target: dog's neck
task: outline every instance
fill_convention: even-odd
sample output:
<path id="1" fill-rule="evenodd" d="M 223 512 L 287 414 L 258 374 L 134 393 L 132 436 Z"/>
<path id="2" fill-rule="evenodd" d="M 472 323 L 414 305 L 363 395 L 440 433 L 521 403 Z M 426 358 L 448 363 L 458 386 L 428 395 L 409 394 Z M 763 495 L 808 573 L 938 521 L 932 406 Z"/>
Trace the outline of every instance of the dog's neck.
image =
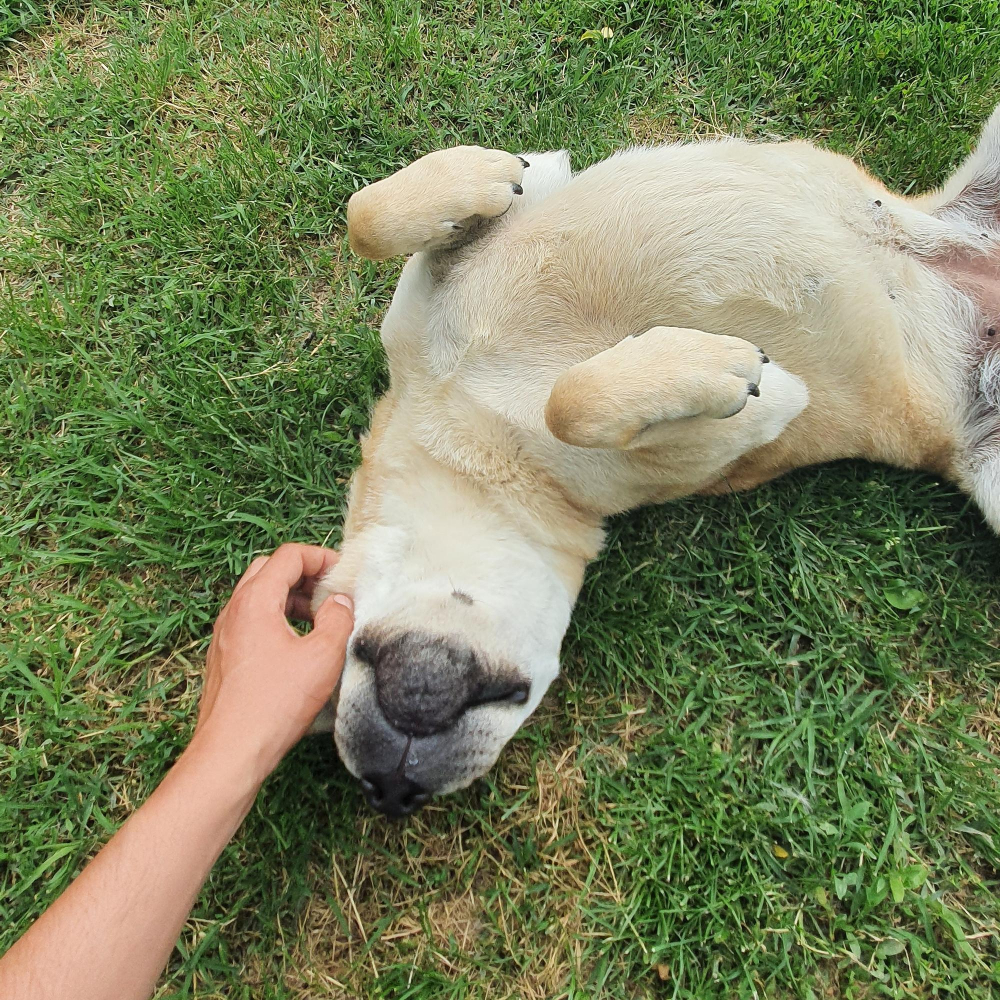
<path id="1" fill-rule="evenodd" d="M 353 481 L 345 532 L 344 561 L 337 574 L 346 584 L 360 572 L 367 537 L 375 528 L 401 529 L 406 536 L 458 538 L 472 532 L 473 538 L 495 536 L 511 544 L 522 543 L 542 560 L 559 579 L 571 604 L 576 600 L 587 565 L 599 554 L 604 538 L 601 516 L 575 505 L 560 484 L 545 470 L 535 467 L 518 438 L 521 432 L 478 407 L 474 413 L 457 413 L 449 406 L 415 408 L 409 399 L 390 393 L 377 406 L 371 433 L 363 445 L 364 460 Z"/>
<path id="2" fill-rule="evenodd" d="M 486 512 L 507 530 L 544 551 L 575 601 L 587 565 L 599 554 L 604 542 L 603 517 L 580 504 L 552 472 L 533 459 L 526 432 L 490 410 L 472 403 L 465 394 L 453 390 L 444 404 L 424 407 L 414 423 L 418 430 L 411 439 L 420 455 L 414 458 L 426 469 L 436 467 L 439 488 L 460 493 L 463 506 Z"/>

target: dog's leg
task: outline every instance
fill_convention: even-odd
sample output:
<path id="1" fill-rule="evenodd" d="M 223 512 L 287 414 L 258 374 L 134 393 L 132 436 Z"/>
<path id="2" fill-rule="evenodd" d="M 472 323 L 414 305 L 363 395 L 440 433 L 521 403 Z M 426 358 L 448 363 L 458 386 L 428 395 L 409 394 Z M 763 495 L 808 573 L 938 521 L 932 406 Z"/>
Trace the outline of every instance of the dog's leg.
<path id="1" fill-rule="evenodd" d="M 770 362 L 761 349 L 742 339 L 680 328 L 658 327 L 628 338 L 562 374 L 553 387 L 546 408 L 546 422 L 555 437 L 579 447 L 630 449 L 655 447 L 675 434 L 672 425 L 697 419 L 723 423 L 753 406 L 752 413 L 762 415 L 768 410 L 783 426 L 806 405 L 807 394 L 801 382 Z M 773 376 L 764 383 L 765 373 L 769 366 Z M 779 398 L 769 399 L 772 390 Z"/>
<path id="2" fill-rule="evenodd" d="M 510 153 L 473 146 L 461 146 L 430 153 L 389 177 L 355 193 L 349 201 L 347 215 L 349 240 L 353 249 L 362 256 L 375 260 L 458 245 L 485 220 L 505 215 L 523 193 L 521 183 L 528 161 Z"/>
<path id="3" fill-rule="evenodd" d="M 943 187 L 914 199 L 914 203 L 924 211 L 946 217 L 961 217 L 974 219 L 983 215 L 990 216 L 990 206 L 996 207 L 996 192 L 1000 184 L 1000 105 L 998 105 L 985 125 L 975 148 L 948 179 Z"/>
<path id="4" fill-rule="evenodd" d="M 987 522 L 994 531 L 1000 534 L 1000 454 L 996 454 L 978 466 L 971 476 L 971 491 L 973 496 L 984 515 Z"/>
<path id="5" fill-rule="evenodd" d="M 566 443 L 585 448 L 640 450 L 656 463 L 665 497 L 707 490 L 723 482 L 724 472 L 740 457 L 775 440 L 808 403 L 809 395 L 804 382 L 764 356 L 756 346 L 740 339 L 695 330 L 659 327 L 628 339 L 565 372 L 554 384 L 546 409 L 546 422 L 554 435 Z"/>

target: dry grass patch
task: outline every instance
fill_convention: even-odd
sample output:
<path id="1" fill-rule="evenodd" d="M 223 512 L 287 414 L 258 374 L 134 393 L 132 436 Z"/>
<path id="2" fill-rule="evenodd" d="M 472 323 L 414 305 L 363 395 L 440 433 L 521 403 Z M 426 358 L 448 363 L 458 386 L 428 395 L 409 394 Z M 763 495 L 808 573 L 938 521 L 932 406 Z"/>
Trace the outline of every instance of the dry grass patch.
<path id="1" fill-rule="evenodd" d="M 336 252 L 336 257 L 331 263 L 329 273 L 322 276 L 308 274 L 292 275 L 301 283 L 303 300 L 308 304 L 308 312 L 312 320 L 317 324 L 322 324 L 328 319 L 330 305 L 335 301 L 339 293 L 339 288 L 346 280 L 347 268 L 340 256 L 339 247 Z"/>
<path id="2" fill-rule="evenodd" d="M 966 705 L 975 706 L 967 721 L 968 731 L 981 740 L 989 749 L 990 753 L 1000 758 L 1000 689 L 988 682 L 973 683 L 956 678 L 950 668 L 928 672 L 918 683 L 914 692 L 904 703 L 898 718 L 890 728 L 883 723 L 880 727 L 887 741 L 893 742 L 903 728 L 915 726 L 934 726 L 936 715 L 949 706 Z M 982 754 L 974 753 L 973 757 L 996 772 L 996 765 Z M 999 661 L 985 665 L 985 671 L 995 671 L 1000 665 Z"/>
<path id="3" fill-rule="evenodd" d="M 725 116 L 712 107 L 707 109 L 709 113 L 685 115 L 681 118 L 674 112 L 658 114 L 654 111 L 631 116 L 628 122 L 628 131 L 631 142 L 640 145 L 659 145 L 700 140 L 714 140 L 740 136 L 757 141 L 782 141 L 788 137 L 769 128 L 766 124 L 740 131 L 727 124 Z M 683 91 L 691 85 L 683 78 L 678 88 Z M 697 102 L 693 93 L 690 99 L 692 107 Z M 816 135 L 816 141 L 822 142 L 822 136 Z"/>
<path id="4" fill-rule="evenodd" d="M 98 80 L 107 72 L 114 29 L 112 22 L 89 10 L 82 17 L 56 20 L 52 26 L 35 35 L 20 35 L 8 41 L 0 56 L 0 92 L 31 93 L 44 84 L 47 75 L 45 71 L 48 61 L 56 56 L 62 57 L 71 74 L 83 74 Z"/>
<path id="5" fill-rule="evenodd" d="M 201 41 L 198 52 L 201 59 L 195 71 L 168 79 L 156 103 L 156 114 L 160 127 L 160 138 L 170 149 L 172 158 L 180 166 L 214 161 L 220 144 L 227 142 L 239 149 L 244 132 L 254 133 L 263 128 L 265 121 L 259 110 L 254 111 L 239 70 L 250 62 L 266 66 L 270 54 L 265 42 L 259 39 L 235 54 L 224 52 L 217 36 L 207 35 Z M 143 48 L 152 59 L 157 53 L 157 42 L 152 42 Z"/>
<path id="6" fill-rule="evenodd" d="M 728 134 L 722 124 L 717 120 L 698 120 L 691 122 L 689 126 L 681 128 L 674 117 L 668 116 L 661 117 L 651 114 L 643 114 L 630 117 L 628 124 L 628 130 L 631 141 L 639 145 L 659 145 L 672 143 L 697 137 L 704 139 L 722 138 Z"/>
<path id="7" fill-rule="evenodd" d="M 27 265 L 28 251 L 35 247 L 44 247 L 44 252 L 36 255 L 51 260 L 55 253 L 54 245 L 42 235 L 38 220 L 32 217 L 25 209 L 28 191 L 25 185 L 15 181 L 0 182 L 0 296 L 6 295 L 22 300 L 30 296 L 33 290 L 38 288 L 42 279 L 36 268 Z M 52 309 L 61 310 L 61 304 L 53 298 Z M 0 329 L 0 343 L 4 334 Z"/>
<path id="8" fill-rule="evenodd" d="M 350 997 L 371 989 L 386 969 L 404 963 L 419 971 L 433 970 L 450 979 L 466 978 L 479 984 L 476 995 L 491 1000 L 550 1000 L 558 995 L 573 974 L 585 974 L 583 953 L 594 932 L 584 932 L 581 904 L 601 897 L 620 905 L 624 898 L 612 869 L 611 850 L 587 811 L 582 755 L 588 752 L 573 734 L 567 734 L 538 762 L 524 745 L 511 747 L 499 776 L 501 801 L 523 800 L 516 810 L 484 825 L 474 821 L 445 828 L 440 825 L 449 805 L 432 806 L 401 827 L 367 814 L 359 821 L 359 836 L 369 846 L 346 868 L 334 857 L 328 871 L 311 871 L 317 890 L 301 916 L 285 982 L 297 997 Z M 484 981 L 479 970 L 482 961 L 490 961 L 497 972 Z"/>
<path id="9" fill-rule="evenodd" d="M 316 14 L 314 22 L 316 33 L 321 49 L 328 58 L 336 64 L 350 59 L 351 51 L 350 40 L 356 30 L 363 26 L 364 13 L 350 0 L 338 3 L 335 14 L 325 10 Z"/>
<path id="10" fill-rule="evenodd" d="M 162 127 L 162 136 L 178 163 L 185 164 L 214 160 L 220 143 L 229 142 L 238 152 L 245 136 L 260 135 L 273 121 L 273 110 L 262 97 L 258 81 L 279 76 L 279 62 L 289 57 L 289 43 L 268 37 L 254 37 L 242 40 L 237 50 L 217 31 L 205 31 L 194 40 L 195 57 L 181 76 L 175 73 L 167 80 L 157 102 L 157 115 Z M 344 41 L 348 25 L 357 22 L 359 15 L 348 6 L 342 6 L 335 16 L 323 12 L 315 21 L 315 34 L 304 34 L 294 43 L 297 50 L 317 43 L 325 58 L 335 67 L 350 59 L 349 44 Z M 171 43 L 166 36 L 170 25 L 177 22 L 177 17 L 166 17 L 141 50 L 148 60 L 155 60 Z M 272 136 L 271 147 L 284 161 L 288 157 L 284 142 Z"/>

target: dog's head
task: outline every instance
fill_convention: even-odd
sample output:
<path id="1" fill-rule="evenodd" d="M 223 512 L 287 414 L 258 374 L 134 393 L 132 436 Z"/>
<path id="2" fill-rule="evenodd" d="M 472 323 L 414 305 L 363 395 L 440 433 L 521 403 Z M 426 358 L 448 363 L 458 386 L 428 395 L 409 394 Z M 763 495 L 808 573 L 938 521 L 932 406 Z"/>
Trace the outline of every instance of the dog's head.
<path id="1" fill-rule="evenodd" d="M 401 419 L 398 428 L 385 428 L 385 405 L 366 444 L 362 465 L 354 479 L 341 561 L 317 589 L 316 603 L 338 590 L 353 594 L 356 621 L 340 686 L 334 729 L 336 744 L 347 769 L 359 779 L 372 807 L 391 816 L 407 815 L 434 795 L 460 789 L 489 770 L 504 745 L 531 714 L 558 673 L 560 646 L 587 559 L 579 557 L 568 570 L 565 556 L 528 536 L 507 513 L 491 505 L 475 485 L 412 447 L 411 428 Z"/>
<path id="2" fill-rule="evenodd" d="M 349 645 L 336 713 L 335 740 L 344 764 L 359 780 L 371 806 L 391 816 L 407 815 L 433 795 L 462 788 L 491 768 L 501 749 L 531 713 L 558 672 L 559 643 L 570 605 L 565 593 L 552 592 L 536 578 L 533 582 L 467 573 L 458 585 L 452 572 L 434 572 L 420 580 L 406 577 L 406 568 L 397 566 L 403 573 L 359 580 L 356 589 L 356 628 Z M 533 600 L 541 613 L 531 613 Z"/>

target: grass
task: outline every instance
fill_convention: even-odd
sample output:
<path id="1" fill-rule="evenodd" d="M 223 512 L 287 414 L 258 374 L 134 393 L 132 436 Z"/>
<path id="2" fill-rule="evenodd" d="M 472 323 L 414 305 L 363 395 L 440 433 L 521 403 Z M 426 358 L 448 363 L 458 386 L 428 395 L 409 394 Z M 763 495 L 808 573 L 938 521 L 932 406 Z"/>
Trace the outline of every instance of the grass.
<path id="1" fill-rule="evenodd" d="M 376 329 L 399 270 L 347 256 L 342 209 L 351 191 L 429 150 L 461 140 L 520 150 L 569 146 L 579 167 L 629 143 L 733 131 L 756 137 L 810 136 L 853 156 L 906 192 L 940 181 L 963 153 L 1000 92 L 996 3 L 891 2 L 610 3 L 261 0 L 70 3 L 12 0 L 0 12 L 0 359 L 5 407 L 0 444 L 4 618 L 0 650 L 0 950 L 15 940 L 160 778 L 190 734 L 208 628 L 236 577 L 254 554 L 286 539 L 337 543 L 344 491 L 371 403 L 386 383 Z M 748 495 L 678 503 L 615 520 L 607 553 L 592 570 L 565 646 L 563 678 L 487 780 L 399 825 L 371 816 L 325 740 L 302 743 L 273 778 L 205 888 L 158 994 L 162 998 L 753 998 L 1000 996 L 999 543 L 955 489 L 921 476 L 845 463 L 798 473 Z M 613 38 L 580 40 L 606 24 Z"/>

